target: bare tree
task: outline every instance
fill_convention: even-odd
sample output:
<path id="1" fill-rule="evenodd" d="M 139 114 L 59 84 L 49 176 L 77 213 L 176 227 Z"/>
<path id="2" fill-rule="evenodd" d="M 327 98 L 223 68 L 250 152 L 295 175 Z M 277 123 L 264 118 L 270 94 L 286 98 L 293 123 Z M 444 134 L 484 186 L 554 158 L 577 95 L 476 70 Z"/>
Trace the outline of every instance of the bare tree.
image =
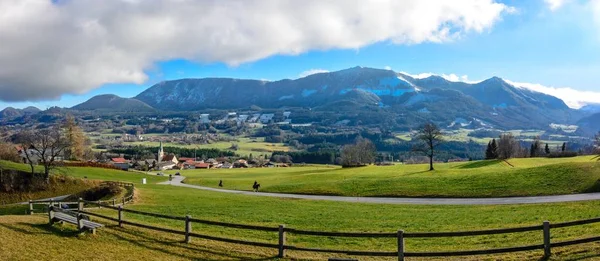
<path id="1" fill-rule="evenodd" d="M 375 162 L 376 154 L 376 148 L 374 144 L 370 140 L 358 137 L 354 144 L 344 146 L 341 150 L 341 165 L 344 167 L 353 167 L 364 166 Z"/>
<path id="2" fill-rule="evenodd" d="M 595 151 L 597 155 L 598 153 L 597 159 L 600 160 L 600 132 L 597 132 L 599 133 L 595 135 Z"/>
<path id="3" fill-rule="evenodd" d="M 49 174 L 52 169 L 56 168 L 58 160 L 62 157 L 64 152 L 70 145 L 67 139 L 59 127 L 56 126 L 51 128 L 39 130 L 27 130 L 20 132 L 17 136 L 17 140 L 21 145 L 23 149 L 23 155 L 30 166 L 32 173 L 35 173 L 35 164 L 42 164 L 44 168 L 44 175 L 47 182 L 49 182 Z"/>
<path id="4" fill-rule="evenodd" d="M 516 139 L 512 133 L 506 133 L 501 135 L 499 140 L 498 141 L 498 155 L 499 159 L 503 159 L 503 160 L 515 157 L 516 155 L 521 154 L 521 150 L 519 142 Z"/>
<path id="5" fill-rule="evenodd" d="M 417 139 L 421 141 L 420 146 L 415 147 L 415 151 L 420 151 L 426 154 L 429 159 L 430 165 L 429 171 L 433 171 L 434 169 L 433 164 L 433 160 L 435 155 L 436 149 L 443 141 L 443 135 L 439 127 L 433 123 L 427 123 L 421 127 L 418 131 Z"/>

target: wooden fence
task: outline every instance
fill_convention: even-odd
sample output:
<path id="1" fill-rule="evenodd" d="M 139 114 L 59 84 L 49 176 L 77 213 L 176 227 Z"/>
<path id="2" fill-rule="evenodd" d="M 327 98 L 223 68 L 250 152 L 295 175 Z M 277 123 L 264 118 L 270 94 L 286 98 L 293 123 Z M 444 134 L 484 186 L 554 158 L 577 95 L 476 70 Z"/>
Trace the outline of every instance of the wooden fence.
<path id="1" fill-rule="evenodd" d="M 551 242 L 550 237 L 552 228 L 561 228 L 591 224 L 600 222 L 600 218 L 597 218 L 552 224 L 546 221 L 539 225 L 513 228 L 457 232 L 406 233 L 402 230 L 388 233 L 321 232 L 287 228 L 283 224 L 277 227 L 237 224 L 191 218 L 191 216 L 176 216 L 126 209 L 121 205 L 115 207 L 105 203 L 93 201 L 82 201 L 87 204 L 96 205 L 118 211 L 118 218 L 111 217 L 88 211 L 80 210 L 81 213 L 117 222 L 119 226 L 128 225 L 184 236 L 184 242 L 189 243 L 193 237 L 230 243 L 278 249 L 278 257 L 284 257 L 286 250 L 304 251 L 325 253 L 342 254 L 357 256 L 381 256 L 396 257 L 401 261 L 408 257 L 440 257 L 482 255 L 538 250 L 544 250 L 544 257 L 550 257 L 552 247 L 560 247 L 600 241 L 600 236 L 560 242 Z M 462 237 L 542 231 L 543 241 L 538 244 L 514 247 L 478 250 L 435 252 L 411 252 L 405 250 L 405 239 L 416 238 L 431 238 Z M 344 250 L 312 248 L 294 246 L 286 244 L 286 234 L 313 236 L 333 237 L 370 238 L 397 238 L 397 251 L 366 251 Z M 252 230 L 278 233 L 278 243 L 257 242 L 220 237 L 192 232 L 192 223 L 225 227 L 230 228 Z M 184 222 L 184 230 L 178 230 L 147 225 L 125 220 L 124 213 L 129 213 Z"/>
<path id="2" fill-rule="evenodd" d="M 102 182 L 105 184 L 115 184 L 122 187 L 126 188 L 126 193 L 124 197 L 112 199 L 111 200 L 93 201 L 99 206 L 110 205 L 114 206 L 127 204 L 133 201 L 134 195 L 134 183 L 118 182 L 109 181 L 107 182 Z M 31 216 L 35 211 L 34 205 L 41 205 L 49 207 L 51 205 L 68 206 L 68 209 L 74 210 L 75 209 L 80 210 L 84 210 L 83 201 L 81 198 L 77 201 L 53 200 L 29 200 L 28 205 L 29 205 L 28 212 Z M 47 207 L 40 212 L 47 213 Z"/>

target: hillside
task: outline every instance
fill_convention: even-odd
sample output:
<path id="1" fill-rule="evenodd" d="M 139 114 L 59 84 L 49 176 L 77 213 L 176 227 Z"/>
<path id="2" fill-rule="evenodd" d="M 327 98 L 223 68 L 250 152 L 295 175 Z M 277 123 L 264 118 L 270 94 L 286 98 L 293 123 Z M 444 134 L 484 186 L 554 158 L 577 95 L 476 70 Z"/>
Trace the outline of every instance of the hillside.
<path id="1" fill-rule="evenodd" d="M 30 106 L 23 109 L 18 109 L 11 107 L 7 107 L 1 111 L 0 112 L 0 119 L 13 119 L 19 117 L 21 117 L 27 115 L 32 115 L 37 113 L 41 111 L 41 110 L 36 107 Z"/>
<path id="2" fill-rule="evenodd" d="M 577 124 L 580 128 L 580 132 L 587 134 L 595 134 L 599 132 L 600 130 L 600 113 L 597 113 L 590 116 L 584 118 L 580 120 Z"/>
<path id="3" fill-rule="evenodd" d="M 152 107 L 143 102 L 136 99 L 128 98 L 123 98 L 116 95 L 107 94 L 95 96 L 91 98 L 85 102 L 77 105 L 71 108 L 75 110 L 99 110 L 121 112 L 130 112 L 151 111 L 155 111 Z"/>
<path id="4" fill-rule="evenodd" d="M 337 110 L 353 112 L 361 110 L 381 110 L 417 122 L 425 120 L 433 120 L 443 124 L 450 124 L 458 118 L 466 119 L 473 122 L 483 122 L 497 128 L 545 128 L 551 123 L 574 123 L 582 113 L 571 109 L 561 100 L 552 96 L 513 86 L 500 78 L 496 77 L 477 83 L 452 82 L 438 76 L 419 79 L 389 70 L 357 67 L 339 71 L 315 74 L 300 79 L 273 81 L 247 80 L 224 78 L 183 79 L 161 82 L 140 93 L 135 98 L 159 110 L 180 111 L 189 111 L 207 109 L 232 110 L 254 106 L 265 108 L 299 107 L 325 111 Z"/>
<path id="5" fill-rule="evenodd" d="M 422 165 L 369 166 L 360 168 L 342 168 L 330 166 L 314 166 L 298 168 L 272 169 L 218 170 L 185 170 L 180 173 L 186 177 L 185 183 L 212 187 L 216 187 L 222 179 L 224 189 L 243 190 L 250 190 L 252 182 L 257 181 L 261 184 L 261 190 L 265 192 L 303 194 L 378 197 L 473 197 L 478 198 L 553 195 L 595 192 L 600 192 L 597 181 L 600 177 L 600 163 L 588 156 L 584 157 L 554 159 L 542 158 L 512 159 L 508 160 L 512 166 L 502 161 L 478 161 L 462 163 L 445 163 L 436 165 L 436 170 L 432 172 L 426 171 L 428 166 Z M 178 171 L 167 171 L 172 174 Z"/>

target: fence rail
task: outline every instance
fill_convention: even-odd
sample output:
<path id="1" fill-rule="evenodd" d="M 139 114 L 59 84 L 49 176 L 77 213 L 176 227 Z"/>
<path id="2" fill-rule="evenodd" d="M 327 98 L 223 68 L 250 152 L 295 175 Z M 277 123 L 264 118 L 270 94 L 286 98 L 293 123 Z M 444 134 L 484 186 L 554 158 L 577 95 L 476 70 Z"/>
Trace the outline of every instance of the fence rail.
<path id="1" fill-rule="evenodd" d="M 194 218 L 161 214 L 123 208 L 121 205 L 117 207 L 101 202 L 91 201 L 83 201 L 87 203 L 118 211 L 118 218 L 109 217 L 91 212 L 81 211 L 83 213 L 113 221 L 118 222 L 120 226 L 128 225 L 174 234 L 185 236 L 185 242 L 190 242 L 192 237 L 229 243 L 246 245 L 279 249 L 278 257 L 284 257 L 286 250 L 342 254 L 358 256 L 397 256 L 399 260 L 403 260 L 407 257 L 439 257 L 483 255 L 539 250 L 544 250 L 544 257 L 550 257 L 552 247 L 561 247 L 600 241 L 600 236 L 560 242 L 550 242 L 550 228 L 561 228 L 591 224 L 600 222 L 600 218 L 596 218 L 551 224 L 547 220 L 540 225 L 500 229 L 469 231 L 447 232 L 405 233 L 401 230 L 393 233 L 381 232 L 331 232 L 303 230 L 292 228 L 287 228 L 283 225 L 275 227 L 229 223 Z M 530 232 L 532 231 L 542 231 L 543 240 L 541 244 L 503 248 L 459 251 L 433 252 L 415 252 L 405 251 L 405 238 L 431 238 L 462 237 Z M 397 238 L 397 251 L 370 251 L 325 249 L 286 245 L 286 234 L 331 237 L 376 238 Z M 231 228 L 270 232 L 278 232 L 278 243 L 256 242 L 201 234 L 192 232 L 192 223 L 211 225 Z M 124 220 L 124 213 L 129 213 L 171 220 L 184 221 L 185 225 L 183 231 L 174 229 L 161 227 Z"/>

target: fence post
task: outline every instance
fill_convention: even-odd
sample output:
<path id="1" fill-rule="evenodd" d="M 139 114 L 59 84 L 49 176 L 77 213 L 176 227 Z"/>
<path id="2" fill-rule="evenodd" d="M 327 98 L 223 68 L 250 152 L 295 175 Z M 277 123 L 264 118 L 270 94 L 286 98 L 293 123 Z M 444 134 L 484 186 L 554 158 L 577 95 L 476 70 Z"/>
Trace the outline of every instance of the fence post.
<path id="1" fill-rule="evenodd" d="M 83 211 L 83 199 L 80 197 L 78 200 L 78 211 Z"/>
<path id="2" fill-rule="evenodd" d="M 54 215 L 53 206 L 51 205 L 50 204 L 48 208 L 49 224 L 52 225 L 53 223 Z"/>
<path id="3" fill-rule="evenodd" d="M 282 259 L 285 255 L 285 246 L 286 242 L 285 231 L 285 225 L 279 225 L 279 232 L 278 230 L 279 238 L 279 242 L 278 240 L 279 248 L 278 257 Z"/>
<path id="4" fill-rule="evenodd" d="M 402 230 L 398 230 L 397 235 L 397 239 L 398 257 L 398 261 L 404 261 L 404 242 L 404 231 Z"/>
<path id="5" fill-rule="evenodd" d="M 29 200 L 29 215 L 32 215 L 33 213 L 33 204 L 32 200 Z"/>
<path id="6" fill-rule="evenodd" d="M 123 227 L 122 221 L 123 221 L 122 207 L 120 204 L 118 207 L 118 219 L 119 227 Z"/>
<path id="7" fill-rule="evenodd" d="M 544 221 L 543 223 L 543 227 L 544 247 L 544 256 L 545 258 L 549 258 L 551 255 L 550 235 L 550 225 L 549 221 Z"/>
<path id="8" fill-rule="evenodd" d="M 186 215 L 185 226 L 185 243 L 190 243 L 191 241 L 190 234 L 192 230 L 191 223 L 190 218 L 191 220 L 191 216 L 190 215 Z"/>

